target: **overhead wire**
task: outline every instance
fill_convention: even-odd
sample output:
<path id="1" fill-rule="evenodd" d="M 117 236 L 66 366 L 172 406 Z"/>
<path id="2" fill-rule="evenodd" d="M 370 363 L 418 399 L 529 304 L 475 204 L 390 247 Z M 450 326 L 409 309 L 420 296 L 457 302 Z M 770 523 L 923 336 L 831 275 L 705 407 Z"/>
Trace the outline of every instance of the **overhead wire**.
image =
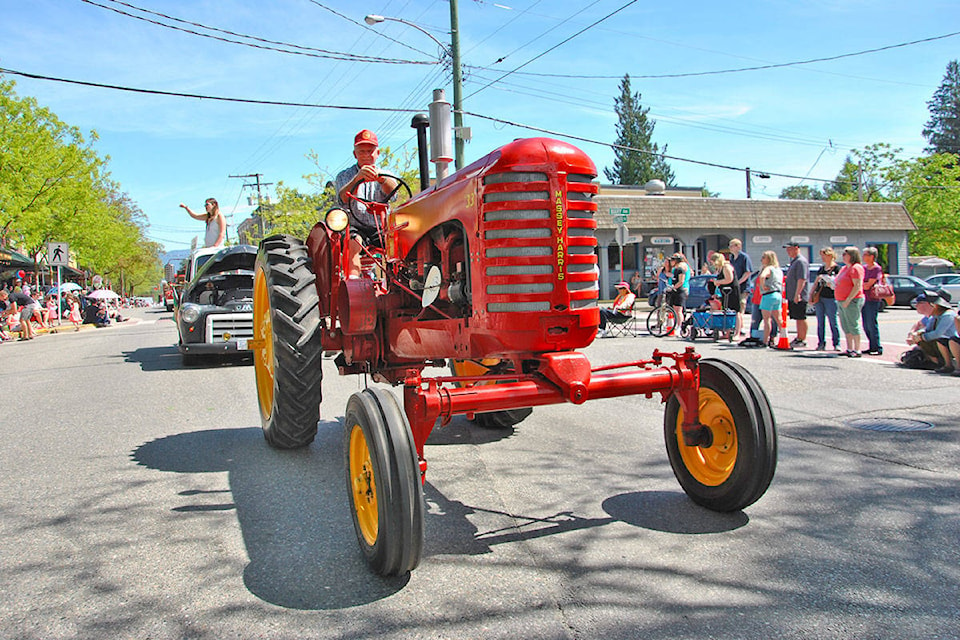
<path id="1" fill-rule="evenodd" d="M 352 110 L 371 112 L 398 112 L 413 113 L 418 110 L 390 107 L 380 107 L 316 104 L 261 100 L 221 96 L 204 95 L 191 93 L 154 90 L 67 79 L 24 72 L 0 67 L 0 72 L 28 78 L 144 94 L 249 104 L 294 107 L 308 107 L 318 109 Z M 462 111 L 463 115 L 569 139 L 627 151 L 631 151 L 658 156 L 671 160 L 739 172 L 744 172 L 746 168 L 676 156 L 603 141 L 517 122 L 469 111 Z M 774 176 L 800 180 L 801 176 L 764 170 L 762 172 Z M 807 177 L 808 180 L 830 183 L 839 182 L 834 179 L 813 178 Z M 761 169 L 754 169 L 759 173 Z"/>
<path id="2" fill-rule="evenodd" d="M 824 144 L 822 139 L 811 138 L 767 127 L 757 127 L 768 131 L 751 131 L 731 126 L 706 122 L 697 122 L 677 116 L 671 116 L 651 111 L 649 116 L 657 121 L 683 127 L 705 130 L 758 139 L 820 147 Z M 569 89 L 564 93 L 501 81 L 493 90 L 549 100 L 553 103 L 560 103 L 587 108 L 594 108 L 609 111 L 609 105 L 598 101 L 574 96 Z M 723 118 L 712 118 L 716 120 L 723 120 Z M 834 147 L 840 148 L 841 144 Z M 853 149 L 847 146 L 843 148 Z"/>
<path id="3" fill-rule="evenodd" d="M 524 49 L 535 42 L 543 38 L 553 31 L 557 29 L 602 1 L 603 0 L 595 0 L 589 4 L 582 7 L 574 13 L 561 20 L 554 25 L 528 41 L 509 52 L 498 58 L 493 64 L 499 64 L 514 54 Z"/>
<path id="4" fill-rule="evenodd" d="M 257 44 L 222 37 L 157 21 L 91 0 L 79 0 L 81 2 L 162 27 L 179 31 L 200 37 L 207 38 L 227 43 L 283 53 L 318 58 L 342 60 L 375 64 L 414 64 L 431 65 L 437 63 L 430 61 L 423 61 L 399 59 L 351 56 L 342 52 L 335 52 L 285 43 L 280 43 L 284 48 L 263 44 Z M 241 37 L 258 40 L 262 42 L 272 42 L 263 39 L 241 35 Z M 204 26 L 203 28 L 222 32 L 222 30 Z"/>
<path id="5" fill-rule="evenodd" d="M 859 56 L 955 37 L 960 35 L 959 31 L 945 34 L 858 51 L 810 59 L 780 63 L 774 63 L 745 67 L 706 71 L 659 74 L 631 74 L 631 79 L 659 79 L 696 77 L 756 71 L 812 64 Z M 583 74 L 561 74 L 526 72 L 514 71 L 523 75 L 546 77 L 576 79 L 621 79 L 622 75 L 618 76 Z M 487 66 L 484 70 L 494 70 Z"/>
<path id="6" fill-rule="evenodd" d="M 464 98 L 464 100 L 474 96 L 519 70 L 553 51 L 587 31 L 639 1 L 640 0 L 630 0 L 630 1 L 611 12 L 580 30 L 551 47 L 523 63 L 514 69 L 505 73 L 497 79 L 480 88 Z"/>
<path id="7" fill-rule="evenodd" d="M 369 26 L 353 19 L 322 3 L 317 0 L 307 0 L 311 3 L 349 22 L 381 37 L 414 51 L 429 56 L 430 54 L 405 43 L 385 35 L 375 29 L 370 28 Z"/>

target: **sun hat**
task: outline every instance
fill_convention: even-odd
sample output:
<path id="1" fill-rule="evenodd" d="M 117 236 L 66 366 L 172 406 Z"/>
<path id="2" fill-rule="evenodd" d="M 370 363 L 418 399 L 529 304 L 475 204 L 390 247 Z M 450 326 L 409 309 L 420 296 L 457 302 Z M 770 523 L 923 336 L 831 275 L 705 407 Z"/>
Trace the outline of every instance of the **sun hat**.
<path id="1" fill-rule="evenodd" d="M 615 286 L 615 288 L 622 288 L 629 289 L 629 284 L 624 281 L 620 281 L 622 282 L 618 282 Z"/>
<path id="2" fill-rule="evenodd" d="M 933 291 L 925 291 L 917 296 L 915 300 L 917 302 L 926 302 L 932 305 L 941 307 L 947 309 L 952 309 L 952 304 Z"/>

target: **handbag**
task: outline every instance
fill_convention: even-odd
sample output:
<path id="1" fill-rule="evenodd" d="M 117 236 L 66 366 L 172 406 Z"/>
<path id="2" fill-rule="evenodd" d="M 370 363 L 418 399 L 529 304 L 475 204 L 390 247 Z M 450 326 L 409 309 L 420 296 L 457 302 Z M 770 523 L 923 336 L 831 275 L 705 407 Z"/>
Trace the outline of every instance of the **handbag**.
<path id="1" fill-rule="evenodd" d="M 818 284 L 811 293 L 809 302 L 812 306 L 818 303 L 820 299 L 820 287 Z"/>
<path id="2" fill-rule="evenodd" d="M 888 304 L 892 304 L 889 299 L 895 296 L 893 286 L 888 281 L 885 274 L 882 274 L 878 280 L 869 291 L 870 294 L 869 299 L 874 300 L 887 300 Z"/>

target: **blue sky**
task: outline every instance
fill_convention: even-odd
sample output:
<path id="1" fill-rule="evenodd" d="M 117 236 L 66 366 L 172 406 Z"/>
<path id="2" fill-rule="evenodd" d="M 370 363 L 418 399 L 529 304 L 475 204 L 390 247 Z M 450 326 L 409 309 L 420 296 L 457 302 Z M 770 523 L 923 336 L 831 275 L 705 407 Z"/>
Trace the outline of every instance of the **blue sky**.
<path id="1" fill-rule="evenodd" d="M 657 123 L 654 138 L 670 155 L 740 168 L 815 178 L 834 178 L 849 150 L 888 141 L 910 157 L 922 154 L 925 143 L 920 132 L 929 115 L 926 104 L 939 85 L 949 61 L 960 57 L 960 35 L 827 62 L 746 72 L 666 78 L 642 76 L 707 72 L 829 57 L 960 32 L 960 13 L 954 0 L 845 0 L 637 2 L 487 88 L 488 84 L 624 5 L 628 0 L 458 0 L 466 111 L 605 142 L 614 142 L 616 118 L 612 106 L 625 72 Z M 112 175 L 150 218 L 149 235 L 170 250 L 186 248 L 203 229 L 177 206 L 181 201 L 200 211 L 205 197 L 216 197 L 234 225 L 250 212 L 242 182 L 228 175 L 262 173 L 264 181 L 306 187 L 302 175 L 318 169 L 306 156 L 315 150 L 321 169 L 332 174 L 351 163 L 352 136 L 363 127 L 376 130 L 384 147 L 415 149 L 409 114 L 251 105 L 129 93 L 11 76 L 21 96 L 32 96 L 68 123 L 100 136 L 95 148 L 109 158 Z M 0 67 L 39 75 L 164 91 L 327 105 L 425 109 L 434 88 L 444 88 L 452 101 L 450 73 L 439 64 L 373 64 L 296 55 L 232 44 L 159 26 L 110 11 L 91 2 L 198 31 L 204 30 L 134 10 L 111 0 L 0 0 Z M 449 37 L 449 3 L 445 0 L 270 0 L 131 0 L 129 5 L 210 27 L 306 47 L 381 58 L 435 62 L 441 52 L 426 35 L 399 22 L 363 27 L 363 16 L 372 13 L 414 21 L 445 42 Z M 727 198 L 745 198 L 745 174 L 675 160 L 670 162 L 680 186 L 705 186 Z M 465 148 L 468 162 L 515 138 L 540 134 L 521 128 L 465 116 L 474 138 Z M 754 178 L 753 197 L 772 198 L 799 179 Z M 614 162 L 612 149 L 596 143 L 575 142 L 593 157 L 600 173 Z M 531 74 L 559 74 L 608 77 L 562 78 Z"/>

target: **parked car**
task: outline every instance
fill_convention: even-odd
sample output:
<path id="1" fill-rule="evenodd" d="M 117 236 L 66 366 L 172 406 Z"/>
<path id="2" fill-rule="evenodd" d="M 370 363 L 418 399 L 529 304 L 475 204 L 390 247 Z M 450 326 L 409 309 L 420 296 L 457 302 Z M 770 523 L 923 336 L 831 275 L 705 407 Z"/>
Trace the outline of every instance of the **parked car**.
<path id="1" fill-rule="evenodd" d="M 257 247 L 250 245 L 238 245 L 221 249 L 207 259 L 184 288 L 175 316 L 179 334 L 179 348 L 184 364 L 192 364 L 202 357 L 218 354 L 233 354 L 248 351 L 247 341 L 253 337 L 253 284 Z"/>
<path id="2" fill-rule="evenodd" d="M 926 290 L 930 290 L 937 291 L 939 295 L 943 291 L 938 287 L 924 280 L 914 276 L 908 275 L 891 274 L 886 276 L 889 282 L 893 287 L 895 298 L 894 305 L 899 306 L 905 306 L 916 307 L 914 300 L 916 296 Z"/>
<path id="3" fill-rule="evenodd" d="M 960 273 L 947 273 L 943 274 L 939 274 L 927 277 L 925 281 L 950 294 L 951 301 L 960 301 Z"/>

